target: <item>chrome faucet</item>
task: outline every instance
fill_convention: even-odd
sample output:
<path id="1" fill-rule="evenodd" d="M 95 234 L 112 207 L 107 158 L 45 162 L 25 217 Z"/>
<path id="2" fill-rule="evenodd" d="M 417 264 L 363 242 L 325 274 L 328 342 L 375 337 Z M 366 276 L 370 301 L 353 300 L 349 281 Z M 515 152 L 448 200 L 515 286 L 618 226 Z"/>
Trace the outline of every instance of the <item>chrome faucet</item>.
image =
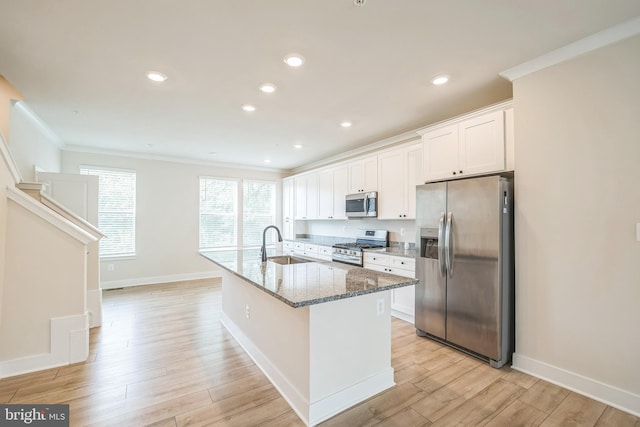
<path id="1" fill-rule="evenodd" d="M 282 237 L 279 229 L 274 225 L 271 225 L 264 228 L 263 232 L 263 236 L 261 250 L 261 258 L 262 262 L 267 262 L 266 243 L 266 233 L 268 229 L 273 228 L 277 231 L 278 239 L 279 242 L 282 242 Z"/>

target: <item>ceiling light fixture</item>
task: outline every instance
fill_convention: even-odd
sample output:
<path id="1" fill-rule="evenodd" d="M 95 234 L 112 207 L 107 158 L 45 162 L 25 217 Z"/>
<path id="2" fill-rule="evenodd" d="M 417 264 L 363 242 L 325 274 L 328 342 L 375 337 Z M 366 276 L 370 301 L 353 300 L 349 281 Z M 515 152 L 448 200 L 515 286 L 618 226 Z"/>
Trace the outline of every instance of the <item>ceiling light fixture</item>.
<path id="1" fill-rule="evenodd" d="M 157 71 L 149 71 L 145 74 L 148 79 L 158 83 L 165 82 L 168 78 L 166 75 Z"/>
<path id="2" fill-rule="evenodd" d="M 352 126 L 352 123 L 348 121 L 343 121 L 343 122 L 339 124 L 344 128 L 348 128 Z"/>
<path id="3" fill-rule="evenodd" d="M 267 163 L 271 163 L 271 160 L 269 159 L 265 159 L 264 162 Z"/>
<path id="4" fill-rule="evenodd" d="M 366 2 L 366 0 L 354 0 L 354 4 L 359 7 L 364 5 Z"/>
<path id="5" fill-rule="evenodd" d="M 274 84 L 270 83 L 264 83 L 259 86 L 259 90 L 265 93 L 271 93 L 275 92 L 277 88 L 276 87 Z"/>
<path id="6" fill-rule="evenodd" d="M 432 84 L 436 85 L 440 85 L 444 84 L 448 82 L 450 77 L 447 75 L 437 75 L 439 76 L 435 76 L 431 81 Z"/>
<path id="7" fill-rule="evenodd" d="M 303 146 L 300 144 L 296 144 L 292 146 L 297 149 L 301 149 Z"/>
<path id="8" fill-rule="evenodd" d="M 286 64 L 292 67 L 300 67 L 304 62 L 304 57 L 301 55 L 294 53 L 285 56 L 284 61 Z"/>
<path id="9" fill-rule="evenodd" d="M 256 108 L 254 105 L 250 104 L 244 104 L 240 107 L 246 112 L 253 112 L 257 109 Z"/>

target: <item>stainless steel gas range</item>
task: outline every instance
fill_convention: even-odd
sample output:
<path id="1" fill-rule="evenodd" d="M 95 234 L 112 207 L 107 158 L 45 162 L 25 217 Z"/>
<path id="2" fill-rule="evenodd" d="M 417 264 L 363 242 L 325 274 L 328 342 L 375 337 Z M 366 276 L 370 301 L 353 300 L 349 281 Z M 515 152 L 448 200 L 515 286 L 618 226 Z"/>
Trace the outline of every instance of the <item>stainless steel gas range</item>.
<path id="1" fill-rule="evenodd" d="M 332 258 L 333 261 L 345 263 L 363 267 L 363 249 L 373 249 L 377 248 L 382 249 L 388 247 L 388 231 L 384 230 L 360 230 L 357 235 L 355 242 L 339 243 L 333 245 Z"/>

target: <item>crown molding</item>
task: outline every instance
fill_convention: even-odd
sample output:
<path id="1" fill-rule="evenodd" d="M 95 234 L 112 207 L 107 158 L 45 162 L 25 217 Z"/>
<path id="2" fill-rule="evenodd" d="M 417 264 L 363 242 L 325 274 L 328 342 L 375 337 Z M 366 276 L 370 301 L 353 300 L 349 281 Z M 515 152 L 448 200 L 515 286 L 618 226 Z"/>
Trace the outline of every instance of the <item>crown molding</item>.
<path id="1" fill-rule="evenodd" d="M 566 61 L 600 48 L 634 36 L 640 33 L 640 16 L 604 30 L 526 62 L 499 73 L 500 76 L 512 82 L 515 80 L 538 71 Z"/>
<path id="2" fill-rule="evenodd" d="M 236 169 L 275 173 L 282 174 L 288 171 L 284 169 L 262 167 L 239 164 L 209 161 L 185 157 L 157 154 L 135 152 L 131 151 L 115 150 L 93 147 L 66 144 L 60 149 L 63 151 L 103 155 L 158 161 L 196 165 L 232 169 Z"/>

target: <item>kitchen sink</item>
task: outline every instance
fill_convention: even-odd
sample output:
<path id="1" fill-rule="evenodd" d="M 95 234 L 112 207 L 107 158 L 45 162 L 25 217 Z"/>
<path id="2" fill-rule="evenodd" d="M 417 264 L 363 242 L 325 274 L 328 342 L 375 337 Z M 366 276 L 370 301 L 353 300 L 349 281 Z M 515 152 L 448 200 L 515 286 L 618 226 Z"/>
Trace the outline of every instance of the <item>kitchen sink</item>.
<path id="1" fill-rule="evenodd" d="M 299 258 L 291 256 L 273 256 L 267 258 L 267 261 L 270 261 L 279 264 L 284 265 L 297 264 L 304 263 L 313 262 L 312 260 L 302 259 L 304 258 Z"/>

